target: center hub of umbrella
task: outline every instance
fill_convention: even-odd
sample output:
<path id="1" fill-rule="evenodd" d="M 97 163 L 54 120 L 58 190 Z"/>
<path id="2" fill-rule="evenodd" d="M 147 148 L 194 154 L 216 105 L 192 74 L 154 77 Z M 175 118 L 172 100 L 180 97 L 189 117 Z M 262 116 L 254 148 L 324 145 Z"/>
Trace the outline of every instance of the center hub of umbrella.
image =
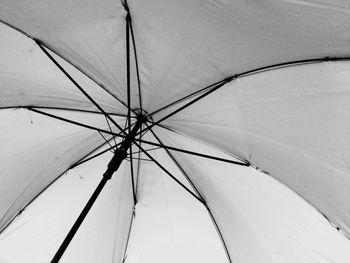
<path id="1" fill-rule="evenodd" d="M 120 145 L 119 148 L 116 149 L 112 158 L 108 164 L 106 172 L 102 176 L 108 180 L 111 179 L 111 178 L 115 171 L 117 171 L 119 167 L 122 162 L 127 156 L 127 152 L 139 131 L 141 130 L 142 124 L 146 122 L 147 118 L 145 115 L 141 114 L 137 116 L 137 120 L 131 131 L 127 134 L 125 131 L 124 134 L 125 135 L 124 139 Z"/>
<path id="2" fill-rule="evenodd" d="M 149 116 L 148 112 L 143 109 L 137 108 L 135 109 L 133 109 L 134 114 L 135 113 L 138 120 L 141 121 L 142 124 L 145 124 L 148 120 L 152 120 L 151 116 Z"/>
<path id="3" fill-rule="evenodd" d="M 147 119 L 148 112 L 143 109 L 137 108 L 133 110 L 135 114 L 139 117 L 143 117 Z"/>

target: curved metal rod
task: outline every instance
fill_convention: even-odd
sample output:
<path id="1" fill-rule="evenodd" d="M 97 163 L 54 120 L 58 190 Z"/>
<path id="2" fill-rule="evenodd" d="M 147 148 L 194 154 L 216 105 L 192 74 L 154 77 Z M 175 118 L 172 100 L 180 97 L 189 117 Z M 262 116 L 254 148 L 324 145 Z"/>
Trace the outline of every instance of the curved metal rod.
<path id="1" fill-rule="evenodd" d="M 27 105 L 13 105 L 15 106 L 10 106 L 0 107 L 0 110 L 13 109 L 23 109 L 34 108 L 38 109 L 55 110 L 69 111 L 87 113 L 104 115 L 103 113 L 99 111 L 95 111 L 82 109 L 71 108 L 59 107 L 43 106 Z M 125 114 L 110 112 L 106 112 L 108 115 L 122 117 L 127 117 L 127 115 Z M 135 116 L 129 116 L 132 118 L 138 118 Z"/>
<path id="2" fill-rule="evenodd" d="M 233 80 L 234 79 L 240 78 L 276 69 L 278 69 L 300 65 L 312 64 L 324 62 L 335 61 L 350 61 L 350 56 L 346 56 L 342 57 L 332 57 L 312 58 L 308 59 L 291 61 L 274 64 L 261 67 L 253 69 L 240 73 L 233 75 L 229 77 L 216 82 L 205 87 L 201 89 L 191 93 L 164 106 L 154 111 L 146 116 L 152 116 L 159 112 L 160 112 L 183 101 L 192 97 L 198 95 L 216 85 L 217 85 L 230 78 Z"/>
<path id="3" fill-rule="evenodd" d="M 172 155 L 168 149 L 164 148 L 164 149 L 170 158 L 174 163 L 189 183 L 198 196 L 203 200 L 203 204 L 207 210 L 212 222 L 219 237 L 226 254 L 229 263 L 232 263 L 232 261 L 228 248 L 224 239 L 221 231 L 214 217 L 214 216 L 206 202 L 203 196 L 182 167 L 181 166 L 174 156 Z M 159 143 L 159 144 L 163 145 L 163 143 L 160 139 L 151 128 L 150 130 L 151 132 L 156 139 Z"/>

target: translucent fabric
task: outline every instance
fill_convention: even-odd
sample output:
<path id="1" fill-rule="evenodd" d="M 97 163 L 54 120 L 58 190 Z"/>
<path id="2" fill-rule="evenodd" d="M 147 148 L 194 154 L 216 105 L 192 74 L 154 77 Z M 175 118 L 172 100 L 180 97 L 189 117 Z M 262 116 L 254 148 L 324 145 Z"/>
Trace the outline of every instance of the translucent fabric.
<path id="1" fill-rule="evenodd" d="M 350 169 L 350 108 L 349 104 L 350 70 L 350 2 L 341 0 L 297 0 L 227 1 L 223 0 L 165 1 L 21 0 L 17 1 L 3 0 L 0 8 L 0 262 L 49 262 L 101 177 L 112 156 L 113 149 L 123 141 L 128 130 L 128 115 L 133 125 L 141 114 L 144 121 L 122 165 L 104 190 L 62 258 L 63 262 L 224 262 L 252 263 L 297 262 L 303 263 L 350 262 Z M 183 149 L 206 154 L 207 158 L 184 153 Z M 242 162 L 243 166 L 224 162 L 216 157 Z"/>

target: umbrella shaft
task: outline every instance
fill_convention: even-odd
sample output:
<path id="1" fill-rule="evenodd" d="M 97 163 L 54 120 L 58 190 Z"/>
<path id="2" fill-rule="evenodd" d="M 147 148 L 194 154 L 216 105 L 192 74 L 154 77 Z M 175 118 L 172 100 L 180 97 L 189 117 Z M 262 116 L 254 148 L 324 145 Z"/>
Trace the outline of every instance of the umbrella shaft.
<path id="1" fill-rule="evenodd" d="M 57 251 L 54 257 L 51 262 L 52 263 L 60 262 L 59 261 L 70 243 L 73 238 L 78 230 L 80 226 L 96 200 L 103 188 L 108 180 L 108 178 L 107 177 L 103 177 L 99 184 L 92 195 L 82 211 L 77 219 L 66 237 Z"/>
<path id="2" fill-rule="evenodd" d="M 106 171 L 103 175 L 103 177 L 99 184 L 85 206 L 64 240 L 50 263 L 56 263 L 60 260 L 68 246 L 78 230 L 83 221 L 107 182 L 111 178 L 115 171 L 117 171 L 120 165 L 127 155 L 127 151 L 130 147 L 136 135 L 142 124 L 143 120 L 142 118 L 138 118 L 137 122 L 129 134 L 127 134 L 124 140 L 120 146 L 115 152 L 113 157 L 109 163 Z"/>

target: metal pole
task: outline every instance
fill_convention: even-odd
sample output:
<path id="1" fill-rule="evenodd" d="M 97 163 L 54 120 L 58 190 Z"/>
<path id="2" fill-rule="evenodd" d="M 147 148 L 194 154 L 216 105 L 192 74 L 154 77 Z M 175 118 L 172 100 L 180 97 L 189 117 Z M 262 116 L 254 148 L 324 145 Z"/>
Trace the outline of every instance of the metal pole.
<path id="1" fill-rule="evenodd" d="M 117 171 L 120 165 L 127 155 L 127 151 L 130 147 L 137 133 L 141 126 L 144 121 L 142 116 L 137 119 L 137 121 L 135 125 L 131 131 L 125 138 L 118 149 L 116 149 L 114 155 L 108 165 L 107 169 L 103 175 L 103 177 L 99 184 L 90 198 L 82 211 L 59 248 L 55 255 L 51 261 L 51 263 L 56 263 L 60 260 L 68 246 L 78 230 L 83 221 L 107 182 L 111 178 L 115 171 Z"/>

